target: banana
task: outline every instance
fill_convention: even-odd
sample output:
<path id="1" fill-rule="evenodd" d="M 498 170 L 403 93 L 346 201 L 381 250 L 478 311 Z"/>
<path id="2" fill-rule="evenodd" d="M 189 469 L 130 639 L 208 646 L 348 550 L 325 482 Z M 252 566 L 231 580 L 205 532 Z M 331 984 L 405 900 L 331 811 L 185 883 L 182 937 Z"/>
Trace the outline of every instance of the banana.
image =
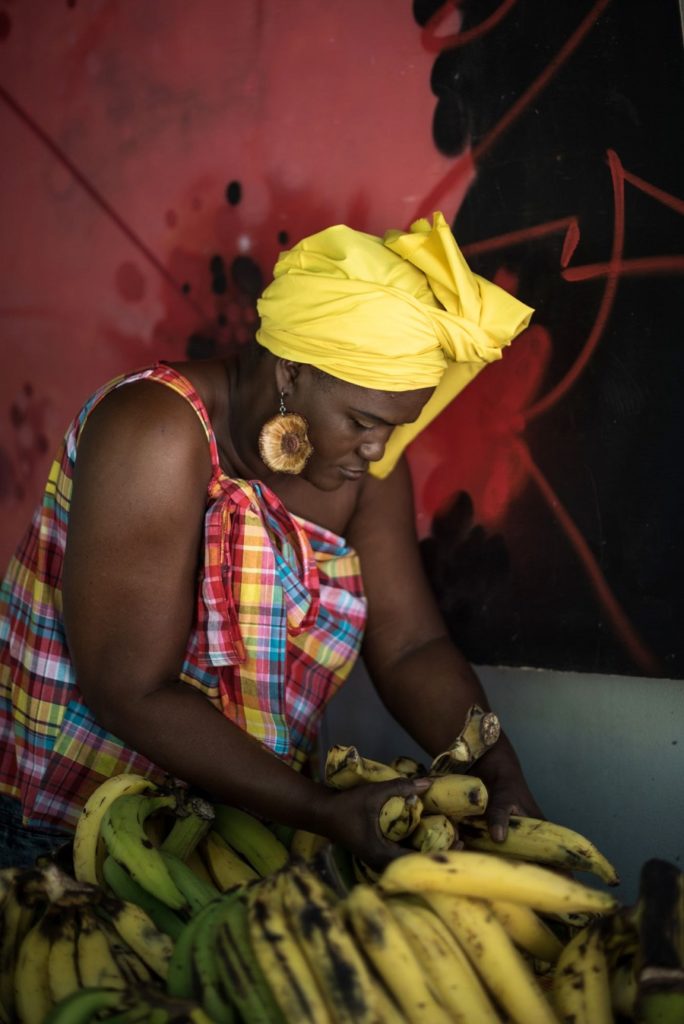
<path id="1" fill-rule="evenodd" d="M 576 871 L 585 871 L 594 873 L 605 883 L 612 886 L 619 884 L 619 877 L 614 867 L 600 851 L 584 836 L 566 827 L 547 821 L 529 817 L 510 816 L 507 838 L 502 843 L 491 840 L 485 819 L 471 818 L 464 822 L 459 830 L 459 835 L 467 848 L 483 851 Z"/>
<path id="2" fill-rule="evenodd" d="M 168 934 L 158 929 L 151 918 L 142 907 L 135 903 L 118 899 L 106 900 L 103 908 L 114 929 L 130 949 L 161 979 L 166 979 L 168 966 L 175 944 Z"/>
<path id="3" fill-rule="evenodd" d="M 197 876 L 207 883 L 214 885 L 220 889 L 220 887 L 210 872 L 207 862 L 205 845 L 206 841 L 206 836 L 196 848 L 185 858 L 185 862 Z"/>
<path id="4" fill-rule="evenodd" d="M 428 893 L 424 898 L 452 932 L 478 972 L 488 990 L 504 1009 L 509 1019 L 517 1024 L 559 1024 L 533 973 L 486 901 L 441 893 Z"/>
<path id="5" fill-rule="evenodd" d="M 114 960 L 121 972 L 127 986 L 136 989 L 142 985 L 158 984 L 158 980 L 142 958 L 123 940 L 108 918 L 98 914 L 100 928 L 105 934 Z"/>
<path id="6" fill-rule="evenodd" d="M 235 1018 L 234 1008 L 230 994 L 225 991 L 222 981 L 217 944 L 218 927 L 226 902 L 237 898 L 237 889 L 234 892 L 207 905 L 200 913 L 200 925 L 192 932 L 192 947 L 191 951 L 195 977 L 199 986 L 198 996 L 204 1009 L 211 1018 L 219 1024 L 232 1024 Z"/>
<path id="7" fill-rule="evenodd" d="M 448 1024 L 450 1017 L 446 1010 L 438 1001 L 401 929 L 384 901 L 370 885 L 358 884 L 344 900 L 344 910 L 357 941 L 411 1024 Z"/>
<path id="8" fill-rule="evenodd" d="M 78 933 L 78 912 L 76 908 L 66 908 L 52 915 L 49 910 L 43 919 L 45 928 L 51 933 L 48 960 L 48 978 L 50 992 L 53 1002 L 57 1004 L 81 988 L 81 981 L 78 971 L 77 939 Z"/>
<path id="9" fill-rule="evenodd" d="M 17 898 L 16 884 L 21 870 L 17 868 L 10 868 L 3 871 L 3 889 L 4 895 L 2 909 L 2 929 L 0 933 L 0 1003 L 8 1019 L 12 1018 L 15 1003 L 13 980 L 18 947 L 23 936 L 23 909 Z"/>
<path id="10" fill-rule="evenodd" d="M 107 936 L 93 908 L 85 907 L 80 910 L 77 945 L 78 971 L 83 987 L 92 988 L 106 988 L 123 990 L 127 987 L 126 979 L 116 961 Z"/>
<path id="11" fill-rule="evenodd" d="M 447 750 L 433 759 L 429 769 L 429 774 L 434 775 L 453 773 L 464 773 L 498 740 L 500 733 L 500 724 L 497 716 L 492 712 L 486 712 L 477 705 L 472 705 L 468 710 L 463 728 L 454 742 Z"/>
<path id="12" fill-rule="evenodd" d="M 352 788 L 364 783 L 389 781 L 403 777 L 397 769 L 376 761 L 362 757 L 356 747 L 335 745 L 328 750 L 324 770 L 324 778 L 327 785 L 339 789 Z"/>
<path id="13" fill-rule="evenodd" d="M 630 1020 L 634 1018 L 638 990 L 634 967 L 633 957 L 617 964 L 609 973 L 609 980 L 611 1003 L 614 1013 Z"/>
<path id="14" fill-rule="evenodd" d="M 443 814 L 456 822 L 474 815 L 480 815 L 485 811 L 488 800 L 488 793 L 481 779 L 468 775 L 448 774 L 434 777 L 430 788 L 421 794 L 425 812 L 433 814 Z"/>
<path id="15" fill-rule="evenodd" d="M 204 856 L 210 878 L 219 891 L 225 893 L 237 886 L 255 880 L 260 877 L 256 871 L 231 848 L 220 833 L 211 829 L 203 840 L 201 846 L 201 851 Z"/>
<path id="16" fill-rule="evenodd" d="M 184 794 L 180 798 L 173 825 L 161 844 L 161 848 L 185 861 L 211 827 L 214 819 L 214 811 L 212 806 L 209 802 L 198 796 L 188 796 Z"/>
<path id="17" fill-rule="evenodd" d="M 136 882 L 125 868 L 109 855 L 104 860 L 102 871 L 104 880 L 114 896 L 121 900 L 136 904 L 146 912 L 160 931 L 164 932 L 175 940 L 183 929 L 183 922 L 176 912 L 172 910 Z"/>
<path id="18" fill-rule="evenodd" d="M 76 991 L 61 1000 L 48 1014 L 42 1024 L 90 1024 L 91 1021 L 99 1019 L 97 1015 L 106 1010 L 116 1010 L 121 1009 L 123 1000 L 120 992 L 104 988 L 84 988 Z"/>
<path id="19" fill-rule="evenodd" d="M 313 860 L 318 853 L 328 845 L 330 841 L 327 837 L 308 831 L 301 829 L 297 829 L 293 834 L 290 842 L 289 851 L 291 857 L 309 861 Z"/>
<path id="20" fill-rule="evenodd" d="M 129 872 L 136 882 L 162 902 L 174 910 L 184 909 L 187 901 L 171 877 L 161 851 L 152 844 L 145 834 L 144 823 L 147 817 L 162 808 L 174 808 L 177 798 L 173 795 L 150 796 L 142 793 L 121 795 L 109 804 L 102 820 L 101 832 L 110 855 Z"/>
<path id="21" fill-rule="evenodd" d="M 201 878 L 183 861 L 179 858 L 165 850 L 161 848 L 160 853 L 163 864 L 174 885 L 181 894 L 186 904 L 190 907 L 191 913 L 195 913 L 207 904 L 219 897 L 220 893 L 217 887 Z"/>
<path id="22" fill-rule="evenodd" d="M 415 793 L 406 797 L 397 795 L 389 797 L 381 807 L 378 818 L 380 830 L 386 838 L 395 841 L 399 841 L 408 837 L 419 825 L 423 808 L 420 798 Z"/>
<path id="23" fill-rule="evenodd" d="M 548 964 L 555 964 L 561 952 L 563 945 L 557 936 L 541 918 L 528 905 L 500 900 L 489 900 L 490 904 L 496 916 L 504 927 L 516 946 L 534 958 Z"/>
<path id="24" fill-rule="evenodd" d="M 206 911 L 201 911 L 186 923 L 176 942 L 168 965 L 166 981 L 166 989 L 169 996 L 181 999 L 190 999 L 195 998 L 196 979 L 194 974 L 192 953 L 194 934 L 202 924 L 202 916 Z"/>
<path id="25" fill-rule="evenodd" d="M 18 952 L 14 976 L 14 1000 L 17 1017 L 24 1024 L 42 1024 L 54 1005 L 50 989 L 48 965 L 51 941 L 41 919 L 28 932 L 23 938 Z"/>
<path id="26" fill-rule="evenodd" d="M 462 948 L 441 919 L 426 905 L 411 897 L 394 896 L 387 899 L 386 903 L 401 928 L 431 984 L 445 1008 L 451 1015 L 452 1024 L 497 1024 L 500 1018 Z"/>
<path id="27" fill-rule="evenodd" d="M 608 968 L 600 930 L 597 925 L 590 925 L 575 935 L 563 949 L 558 959 L 553 977 L 552 998 L 553 1005 L 561 1020 L 569 1019 L 578 1024 L 612 1024 L 613 1018 Z"/>
<path id="28" fill-rule="evenodd" d="M 450 851 L 433 854 L 409 853 L 392 861 L 384 870 L 378 883 L 383 892 L 417 892 L 421 894 L 437 892 L 525 903 L 541 912 L 582 912 L 607 913 L 617 908 L 617 901 L 609 893 L 591 888 L 541 866 L 476 851 Z"/>
<path id="29" fill-rule="evenodd" d="M 456 832 L 454 826 L 448 817 L 442 814 L 423 814 L 416 828 L 412 833 L 409 839 L 409 845 L 415 849 L 425 853 L 436 852 L 451 848 L 456 838 Z"/>
<path id="30" fill-rule="evenodd" d="M 250 941 L 260 968 L 267 979 L 274 998 L 285 1020 L 306 1024 L 327 1024 L 329 1017 L 327 1006 L 310 967 L 292 933 L 287 922 L 280 892 L 280 874 L 251 886 L 247 893 L 247 917 Z"/>
<path id="31" fill-rule="evenodd" d="M 373 989 L 368 970 L 339 913 L 331 901 L 328 891 L 310 868 L 300 863 L 281 873 L 280 882 L 286 917 L 328 1005 L 331 1019 L 339 1024 L 375 1024 L 375 1011 Z"/>
<path id="32" fill-rule="evenodd" d="M 409 756 L 398 756 L 390 763 L 390 767 L 404 777 L 409 778 L 414 778 L 421 777 L 427 774 L 427 769 L 423 764 L 414 758 Z"/>
<path id="33" fill-rule="evenodd" d="M 248 929 L 246 895 L 244 890 L 233 899 L 225 901 L 220 915 L 216 940 L 218 967 L 225 991 L 236 1008 L 240 1019 L 251 1024 L 284 1024 L 284 1019 L 253 953 Z"/>
<path id="34" fill-rule="evenodd" d="M 252 815 L 240 809 L 219 804 L 214 806 L 215 816 L 214 829 L 220 833 L 225 841 L 246 860 L 261 877 L 266 877 L 283 867 L 289 860 L 289 853 L 287 849 L 267 826 Z"/>
<path id="35" fill-rule="evenodd" d="M 76 879 L 94 884 L 102 884 L 101 866 L 107 851 L 100 836 L 100 831 L 103 819 L 110 805 L 121 795 L 155 791 L 157 787 L 151 781 L 137 774 L 130 773 L 113 776 L 105 781 L 90 795 L 83 808 L 76 826 L 73 843 L 73 855 L 74 871 Z"/>

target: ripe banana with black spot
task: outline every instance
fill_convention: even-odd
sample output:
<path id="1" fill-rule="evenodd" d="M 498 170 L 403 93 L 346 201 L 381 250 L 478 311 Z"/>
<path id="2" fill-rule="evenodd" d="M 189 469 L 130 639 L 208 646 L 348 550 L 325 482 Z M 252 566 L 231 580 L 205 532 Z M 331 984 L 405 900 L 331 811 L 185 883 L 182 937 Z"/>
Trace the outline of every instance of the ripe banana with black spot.
<path id="1" fill-rule="evenodd" d="M 539 917 L 532 908 L 525 904 L 493 899 L 489 901 L 495 914 L 515 944 L 534 958 L 548 964 L 555 964 L 563 948 L 561 941 L 548 925 Z"/>
<path id="2" fill-rule="evenodd" d="M 409 837 L 419 825 L 423 808 L 421 800 L 415 793 L 408 796 L 395 795 L 388 798 L 381 807 L 378 818 L 380 830 L 387 839 L 398 842 Z"/>
<path id="3" fill-rule="evenodd" d="M 110 855 L 128 871 L 135 881 L 162 902 L 174 910 L 180 910 L 186 907 L 187 901 L 172 879 L 160 849 L 156 848 L 146 836 L 144 825 L 146 818 L 162 808 L 174 808 L 177 799 L 173 794 L 149 796 L 143 793 L 121 795 L 109 805 L 102 820 L 101 832 Z"/>
<path id="4" fill-rule="evenodd" d="M 42 920 L 38 920 L 22 939 L 18 952 L 14 973 L 14 1000 L 17 1017 L 24 1024 L 42 1024 L 54 1005 L 50 989 L 49 974 L 49 956 L 51 943 L 49 935 L 45 929 Z"/>
<path id="5" fill-rule="evenodd" d="M 159 930 L 144 909 L 135 903 L 118 899 L 108 899 L 103 907 L 108 919 L 120 937 L 135 954 L 161 979 L 166 979 L 170 959 L 174 948 L 174 940 L 167 934 Z"/>
<path id="6" fill-rule="evenodd" d="M 500 724 L 497 716 L 492 712 L 487 712 L 478 705 L 472 705 L 468 710 L 463 728 L 454 742 L 447 750 L 433 759 L 429 769 L 429 775 L 437 775 L 453 773 L 464 773 L 498 740 L 500 733 Z"/>
<path id="7" fill-rule="evenodd" d="M 524 903 L 542 912 L 583 912 L 608 913 L 617 907 L 617 902 L 609 893 L 591 888 L 543 867 L 525 862 L 476 851 L 454 850 L 433 854 L 409 853 L 391 862 L 384 870 L 378 883 L 383 892 L 412 892 L 422 894 L 438 892 Z"/>
<path id="8" fill-rule="evenodd" d="M 432 786 L 421 794 L 426 814 L 442 814 L 455 821 L 481 814 L 486 810 L 488 799 L 488 792 L 481 779 L 468 775 L 446 775 L 433 777 Z"/>
<path id="9" fill-rule="evenodd" d="M 421 777 L 427 774 L 427 768 L 420 762 L 416 759 L 410 756 L 400 755 L 390 763 L 390 767 L 404 777 L 409 778 L 414 778 Z"/>
<path id="10" fill-rule="evenodd" d="M 247 895 L 247 915 L 250 941 L 261 970 L 267 979 L 276 1002 L 285 1020 L 301 1022 L 305 1024 L 320 1024 L 329 1020 L 328 1008 L 310 967 L 292 933 L 287 921 L 280 891 L 281 874 L 279 873 L 249 888 Z"/>
<path id="11" fill-rule="evenodd" d="M 563 949 L 558 959 L 553 977 L 552 996 L 553 1006 L 561 1020 L 571 1020 L 576 1024 L 612 1024 L 613 1018 L 609 976 L 600 927 L 595 923 L 577 933 Z"/>
<path id="12" fill-rule="evenodd" d="M 202 841 L 199 848 L 204 859 L 210 878 L 220 892 L 228 892 L 236 886 L 255 880 L 260 877 L 256 871 L 230 847 L 221 834 L 212 828 Z"/>
<path id="13" fill-rule="evenodd" d="M 328 1006 L 331 1019 L 340 1024 L 375 1024 L 376 1014 L 373 988 L 368 970 L 326 888 L 311 869 L 303 864 L 297 864 L 282 872 L 280 882 L 286 917 Z"/>
<path id="14" fill-rule="evenodd" d="M 487 902 L 483 900 L 434 892 L 425 894 L 425 899 L 452 932 L 468 956 L 489 991 L 504 1009 L 509 1019 L 517 1024 L 559 1024 L 533 973 Z"/>
<path id="15" fill-rule="evenodd" d="M 116 960 L 107 935 L 94 909 L 90 907 L 82 907 L 79 914 L 77 945 L 77 964 L 78 972 L 83 987 L 92 988 L 107 988 L 125 990 L 127 986 L 127 980 Z"/>
<path id="16" fill-rule="evenodd" d="M 453 845 L 456 838 L 455 828 L 450 819 L 442 814 L 422 814 L 419 822 L 409 839 L 409 845 L 413 848 L 422 852 L 427 853 L 450 849 Z"/>
<path id="17" fill-rule="evenodd" d="M 585 837 L 570 829 L 552 822 L 535 818 L 512 815 L 509 820 L 508 832 L 504 842 L 496 842 L 491 838 L 486 821 L 482 818 L 471 818 L 463 822 L 459 832 L 460 837 L 468 848 L 575 871 L 592 872 L 608 885 L 618 885 L 619 878 L 614 867 L 600 851 Z"/>
<path id="18" fill-rule="evenodd" d="M 65 907 L 53 913 L 48 909 L 43 919 L 43 923 L 50 936 L 50 946 L 48 958 L 48 977 L 51 996 L 55 1005 L 82 987 L 78 967 L 77 939 L 78 935 L 78 909 L 73 907 Z"/>
<path id="19" fill-rule="evenodd" d="M 324 778 L 327 785 L 339 789 L 345 789 L 352 788 L 365 783 L 390 781 L 403 777 L 397 769 L 382 763 L 362 756 L 356 747 L 336 745 L 328 749 L 324 771 Z"/>
<path id="20" fill-rule="evenodd" d="M 330 840 L 325 836 L 312 832 L 301 829 L 296 829 L 293 834 L 290 841 L 289 851 L 292 858 L 298 858 L 307 861 L 313 860 L 317 854 L 330 844 Z"/>
<path id="21" fill-rule="evenodd" d="M 344 901 L 344 910 L 358 943 L 411 1024 L 449 1024 L 450 1016 L 446 1009 L 438 1002 L 433 987 L 427 979 L 399 925 L 378 892 L 369 885 L 359 884 L 353 888 Z"/>
<path id="22" fill-rule="evenodd" d="M 462 948 L 441 919 L 425 904 L 413 897 L 391 896 L 385 902 L 401 928 L 425 973 L 444 1006 L 451 1016 L 452 1024 L 498 1024 L 500 1018 L 481 982 Z"/>
<path id="23" fill-rule="evenodd" d="M 159 930 L 166 933 L 175 940 L 183 929 L 183 922 L 176 912 L 172 910 L 136 882 L 125 868 L 110 856 L 106 856 L 102 869 L 105 882 L 115 897 L 121 900 L 136 904 L 146 912 Z"/>
<path id="24" fill-rule="evenodd" d="M 130 773 L 113 776 L 102 783 L 90 796 L 83 807 L 76 826 L 73 843 L 73 857 L 75 879 L 93 884 L 102 884 L 101 866 L 106 855 L 106 848 L 100 834 L 101 825 L 109 807 L 119 797 L 126 794 L 152 793 L 158 789 L 151 780 L 137 774 Z"/>
<path id="25" fill-rule="evenodd" d="M 288 850 L 265 824 L 252 815 L 240 809 L 218 804 L 214 806 L 215 818 L 213 828 L 220 833 L 229 846 L 240 854 L 261 877 L 266 877 L 283 867 L 290 859 Z"/>

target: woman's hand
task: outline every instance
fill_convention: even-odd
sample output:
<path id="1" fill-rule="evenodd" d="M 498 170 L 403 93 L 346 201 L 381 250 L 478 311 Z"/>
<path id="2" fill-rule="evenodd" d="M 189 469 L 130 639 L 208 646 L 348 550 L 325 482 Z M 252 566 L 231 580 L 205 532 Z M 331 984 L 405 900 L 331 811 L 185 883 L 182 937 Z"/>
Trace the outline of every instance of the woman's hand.
<path id="1" fill-rule="evenodd" d="M 503 842 L 507 834 L 510 815 L 519 815 L 544 819 L 544 815 L 532 794 L 525 780 L 518 760 L 509 741 L 502 735 L 494 746 L 473 766 L 472 773 L 482 779 L 488 791 L 488 802 L 486 812 L 486 818 L 492 839 L 497 842 Z"/>
<path id="2" fill-rule="evenodd" d="M 379 817 L 382 806 L 392 796 L 420 796 L 430 785 L 429 780 L 406 780 L 363 784 L 348 790 L 338 790 L 326 788 L 321 802 L 320 817 L 316 830 L 347 849 L 375 870 L 380 870 L 390 861 L 408 852 L 396 842 L 386 839 L 380 830 Z"/>

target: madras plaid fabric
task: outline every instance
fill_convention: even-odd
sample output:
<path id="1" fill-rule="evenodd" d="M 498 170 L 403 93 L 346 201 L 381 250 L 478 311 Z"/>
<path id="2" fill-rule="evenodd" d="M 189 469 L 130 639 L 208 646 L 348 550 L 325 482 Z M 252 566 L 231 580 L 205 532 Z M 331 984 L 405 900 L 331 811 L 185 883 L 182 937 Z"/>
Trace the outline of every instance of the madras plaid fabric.
<path id="1" fill-rule="evenodd" d="M 100 727 L 82 699 L 68 652 L 62 620 L 61 575 L 78 438 L 92 408 L 112 389 L 134 381 L 147 380 L 169 386 L 191 403 L 205 427 L 213 465 L 205 515 L 204 564 L 199 575 L 196 614 L 179 677 L 199 690 L 229 718 L 287 763 L 300 769 L 312 751 L 323 707 L 351 671 L 359 651 L 367 614 L 357 555 L 342 538 L 317 525 L 290 515 L 274 493 L 258 482 L 230 479 L 220 469 L 217 445 L 205 407 L 189 381 L 167 365 L 159 364 L 107 383 L 91 397 L 69 427 L 51 469 L 42 502 L 0 588 L 0 792 L 20 798 L 26 825 L 73 827 L 87 797 L 105 777 L 128 770 L 161 780 L 164 772 Z"/>

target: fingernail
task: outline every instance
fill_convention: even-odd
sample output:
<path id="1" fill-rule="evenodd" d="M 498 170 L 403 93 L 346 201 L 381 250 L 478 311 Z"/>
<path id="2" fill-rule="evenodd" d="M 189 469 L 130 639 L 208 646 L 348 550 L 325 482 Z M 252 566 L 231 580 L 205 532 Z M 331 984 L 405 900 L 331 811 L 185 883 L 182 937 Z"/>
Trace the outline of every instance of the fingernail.
<path id="1" fill-rule="evenodd" d="M 505 832 L 503 826 L 499 825 L 494 825 L 491 830 L 491 835 L 492 839 L 496 842 L 503 842 L 505 838 Z"/>
<path id="2" fill-rule="evenodd" d="M 412 780 L 415 789 L 422 791 L 429 789 L 432 784 L 432 780 L 427 778 L 421 778 Z"/>

